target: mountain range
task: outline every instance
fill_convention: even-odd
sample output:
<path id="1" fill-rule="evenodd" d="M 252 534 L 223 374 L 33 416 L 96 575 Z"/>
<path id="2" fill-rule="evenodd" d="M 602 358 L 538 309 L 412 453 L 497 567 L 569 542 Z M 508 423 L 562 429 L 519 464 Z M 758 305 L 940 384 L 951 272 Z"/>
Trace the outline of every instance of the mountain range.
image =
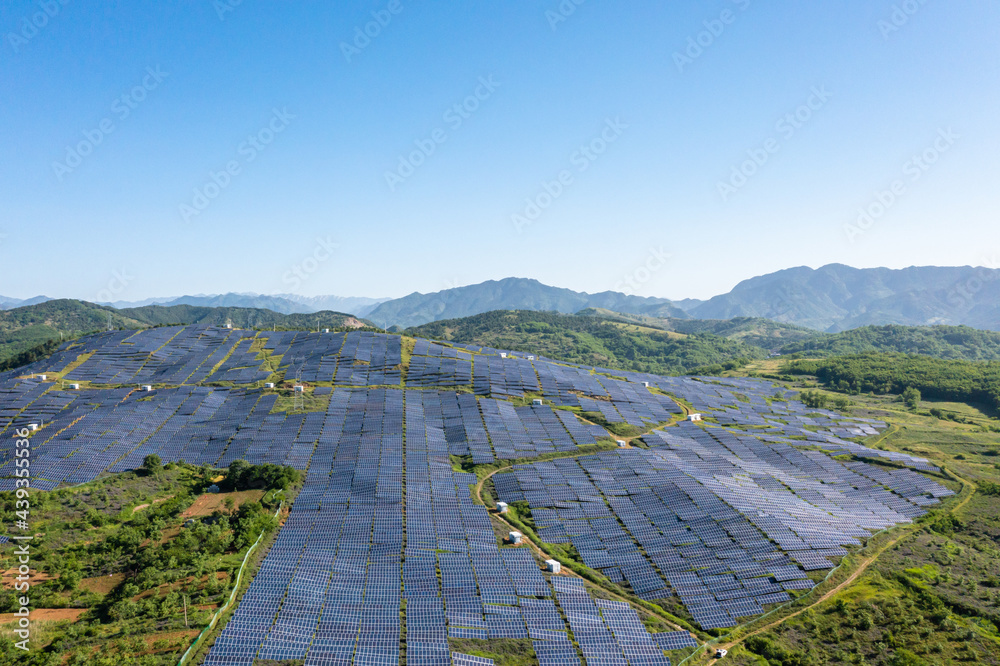
<path id="1" fill-rule="evenodd" d="M 391 325 L 406 328 L 444 319 L 455 319 L 496 310 L 519 310 L 550 311 L 569 314 L 588 308 L 600 308 L 616 312 L 657 317 L 689 317 L 667 299 L 634 296 L 610 291 L 592 294 L 548 286 L 532 279 L 508 278 L 428 294 L 414 293 L 402 298 L 381 303 L 368 313 L 367 317 L 383 327 Z"/>
<path id="2" fill-rule="evenodd" d="M 801 267 L 788 269 L 743 281 L 727 294 L 720 295 L 687 308 L 687 314 L 700 319 L 730 319 L 736 317 L 760 317 L 829 332 L 836 332 L 869 325 L 933 325 L 937 324 L 964 325 L 987 330 L 1000 330 L 1000 270 L 977 267 L 912 267 L 896 270 L 884 268 L 858 269 L 839 264 L 832 264 L 816 269 Z"/>
<path id="3" fill-rule="evenodd" d="M 964 325 L 987 330 L 1000 330 L 1000 270 L 978 267 L 913 267 L 902 269 L 873 268 L 859 269 L 833 263 L 817 269 L 796 267 L 742 281 L 729 292 L 706 300 L 644 297 L 609 291 L 593 294 L 545 285 L 533 279 L 510 278 L 423 294 L 418 291 L 398 299 L 328 296 L 305 297 L 292 294 L 265 295 L 232 293 L 108 303 L 119 310 L 150 305 L 267 309 L 282 314 L 308 314 L 325 311 L 345 312 L 370 319 L 382 327 L 408 328 L 440 320 L 455 319 L 497 310 L 520 310 L 574 313 L 590 308 L 659 319 L 730 320 L 740 318 L 761 318 L 830 333 L 871 325 Z M 43 296 L 25 300 L 0 296 L 0 310 L 21 307 L 50 300 Z"/>

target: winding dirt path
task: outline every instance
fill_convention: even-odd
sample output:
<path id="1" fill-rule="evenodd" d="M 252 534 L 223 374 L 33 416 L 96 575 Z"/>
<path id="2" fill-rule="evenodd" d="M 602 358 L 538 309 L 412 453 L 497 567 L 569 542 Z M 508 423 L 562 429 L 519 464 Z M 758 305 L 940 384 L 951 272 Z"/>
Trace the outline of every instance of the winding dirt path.
<path id="1" fill-rule="evenodd" d="M 561 575 L 577 578 L 583 581 L 585 586 L 598 588 L 615 599 L 633 606 L 629 600 L 608 589 L 581 576 L 561 562 Z M 522 542 L 528 545 L 533 552 L 544 560 L 553 559 L 560 560 L 546 552 L 525 535 L 522 535 Z M 511 466 L 494 470 L 477 483 L 475 490 L 477 500 L 485 506 L 481 496 L 481 491 L 485 482 L 495 474 L 512 469 Z M 661 616 L 645 608 L 640 607 L 637 611 L 651 616 L 677 630 L 684 631 L 688 630 Z M 491 512 L 490 516 L 505 525 L 512 531 L 518 529 L 503 518 L 502 514 Z"/>
<path id="2" fill-rule="evenodd" d="M 718 644 L 717 648 L 729 650 L 753 636 L 774 628 L 814 607 L 827 601 L 853 583 L 886 551 L 906 539 L 926 529 L 925 525 L 914 525 L 910 528 L 900 532 L 897 537 L 889 541 L 859 563 L 858 567 L 850 576 L 806 606 L 788 615 L 755 629 L 735 640 L 725 643 Z M 961 482 L 968 494 L 947 512 L 953 515 L 965 507 L 974 495 L 977 487 L 974 483 L 948 470 L 943 470 L 951 477 Z M 708 666 L 715 664 L 719 660 L 713 657 L 707 662 Z"/>

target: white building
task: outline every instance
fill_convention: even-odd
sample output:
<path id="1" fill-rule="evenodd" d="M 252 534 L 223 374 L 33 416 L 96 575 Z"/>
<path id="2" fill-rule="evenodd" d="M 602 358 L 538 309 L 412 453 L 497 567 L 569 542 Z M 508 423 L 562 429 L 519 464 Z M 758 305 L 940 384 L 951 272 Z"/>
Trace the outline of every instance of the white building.
<path id="1" fill-rule="evenodd" d="M 304 386 L 300 385 L 295 385 L 293 389 L 294 391 L 295 392 L 300 393 L 304 392 Z"/>
<path id="2" fill-rule="evenodd" d="M 502 514 L 506 514 L 508 512 L 509 508 L 508 504 L 504 502 L 497 502 L 497 509 L 498 513 Z"/>
<path id="3" fill-rule="evenodd" d="M 80 384 L 78 383 L 71 383 L 73 384 L 69 384 L 69 389 L 72 390 L 80 390 Z"/>
<path id="4" fill-rule="evenodd" d="M 545 560 L 546 570 L 552 573 L 560 573 L 561 569 L 561 564 L 557 561 L 553 559 Z"/>
<path id="5" fill-rule="evenodd" d="M 520 545 L 522 541 L 523 535 L 519 532 L 513 531 L 509 533 L 508 539 L 511 544 L 516 545 Z"/>
<path id="6" fill-rule="evenodd" d="M 692 422 L 702 421 L 702 415 L 699 413 L 693 413 L 688 416 L 688 420 Z"/>
<path id="7" fill-rule="evenodd" d="M 271 382 L 268 382 L 263 386 L 267 389 L 273 389 L 275 388 L 275 384 Z"/>
<path id="8" fill-rule="evenodd" d="M 621 448 L 625 448 L 627 446 L 627 442 L 624 440 L 616 440 L 616 444 Z"/>
<path id="9" fill-rule="evenodd" d="M 533 405 L 541 406 L 545 404 L 544 403 L 542 399 L 533 399 L 532 402 Z"/>
<path id="10" fill-rule="evenodd" d="M 153 389 L 151 385 L 141 385 L 141 390 L 145 392 L 151 392 Z"/>

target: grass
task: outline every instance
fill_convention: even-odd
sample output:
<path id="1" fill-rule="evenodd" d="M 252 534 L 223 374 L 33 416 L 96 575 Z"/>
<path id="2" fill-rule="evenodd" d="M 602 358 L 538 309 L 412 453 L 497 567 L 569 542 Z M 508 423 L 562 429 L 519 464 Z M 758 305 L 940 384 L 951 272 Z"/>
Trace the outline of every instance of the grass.
<path id="1" fill-rule="evenodd" d="M 774 618 L 754 622 L 733 632 L 744 640 L 733 648 L 725 662 L 747 666 L 845 664 L 898 665 L 1000 664 L 1000 498 L 973 492 L 970 484 L 959 499 L 952 498 L 913 525 L 900 527 L 871 539 L 865 550 L 878 556 L 853 582 L 825 601 L 771 627 Z M 879 436 L 860 441 L 874 448 L 901 451 L 922 457 L 975 483 L 1000 481 L 997 434 L 983 430 L 998 423 L 990 412 L 980 406 L 922 401 L 916 410 L 907 410 L 897 396 L 874 396 L 866 394 L 849 396 L 853 404 L 846 411 L 849 415 L 890 421 L 892 427 Z M 856 566 L 862 554 L 853 553 L 844 558 L 844 568 L 831 576 L 831 581 L 781 615 L 812 605 L 826 590 L 835 588 Z M 968 422 L 936 418 L 928 413 L 931 408 L 949 410 Z M 797 378 L 789 387 L 796 389 L 817 389 L 811 378 Z M 943 475 L 934 479 L 957 490 L 962 485 Z M 708 656 L 703 655 L 686 662 L 692 664 L 707 663 Z M 753 635 L 754 627 L 766 629 Z"/>
<path id="2" fill-rule="evenodd" d="M 111 663 L 173 664 L 230 592 L 232 577 L 250 543 L 231 541 L 225 529 L 183 525 L 190 515 L 206 516 L 212 503 L 224 503 L 228 494 L 199 496 L 213 472 L 182 464 L 172 464 L 152 475 L 136 472 L 108 475 L 78 487 L 30 494 L 32 525 L 36 533 L 31 562 L 47 575 L 34 578 L 30 592 L 32 610 L 41 621 L 32 634 L 33 661 L 24 663 L 104 664 Z M 0 664 L 12 655 L 12 628 L 8 621 L 0 630 Z M 1 589 L 0 613 L 16 609 L 11 589 Z M 9 548 L 0 552 L 0 569 L 16 566 L 15 556 Z M 0 500 L 5 512 L 13 509 L 13 493 L 1 493 Z M 234 494 L 244 502 L 260 498 L 262 490 Z M 199 541 L 192 530 L 208 530 L 212 535 Z M 187 604 L 187 624 L 183 615 Z"/>
<path id="3" fill-rule="evenodd" d="M 513 639 L 505 638 L 488 640 L 449 638 L 449 647 L 451 651 L 492 659 L 497 666 L 536 666 L 538 662 L 530 639 Z"/>

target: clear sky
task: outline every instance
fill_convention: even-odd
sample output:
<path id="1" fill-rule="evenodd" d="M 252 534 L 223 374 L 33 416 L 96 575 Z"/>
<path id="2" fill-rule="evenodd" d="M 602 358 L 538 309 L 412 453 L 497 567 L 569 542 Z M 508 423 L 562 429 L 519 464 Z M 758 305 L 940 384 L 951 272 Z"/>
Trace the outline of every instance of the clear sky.
<path id="1" fill-rule="evenodd" d="M 1000 2 L 921 0 L 626 2 L 608 0 L 272 2 L 256 0 L 7 0 L 0 5 L 0 250 L 0 295 L 127 299 L 229 291 L 395 297 L 516 275 L 588 292 L 613 289 L 677 299 L 724 293 L 742 279 L 792 266 L 1000 265 L 1000 188 L 996 184 L 1000 143 Z"/>

